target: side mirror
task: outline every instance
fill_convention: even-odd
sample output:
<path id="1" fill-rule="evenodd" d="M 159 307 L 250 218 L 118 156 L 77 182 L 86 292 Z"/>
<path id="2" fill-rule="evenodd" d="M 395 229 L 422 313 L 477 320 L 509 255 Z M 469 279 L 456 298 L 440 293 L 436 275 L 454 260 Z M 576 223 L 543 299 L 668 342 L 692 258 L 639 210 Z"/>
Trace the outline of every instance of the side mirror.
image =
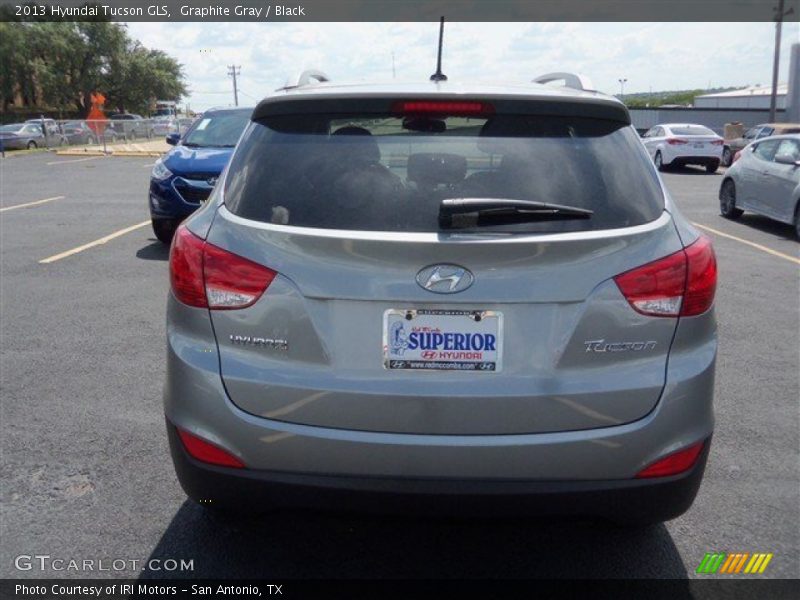
<path id="1" fill-rule="evenodd" d="M 180 134 L 178 133 L 171 133 L 166 136 L 166 143 L 173 146 L 177 145 L 180 140 Z"/>
<path id="2" fill-rule="evenodd" d="M 784 164 L 796 166 L 800 166 L 800 160 L 795 159 L 793 155 L 787 154 L 779 154 L 774 157 L 774 161 L 780 164 Z"/>

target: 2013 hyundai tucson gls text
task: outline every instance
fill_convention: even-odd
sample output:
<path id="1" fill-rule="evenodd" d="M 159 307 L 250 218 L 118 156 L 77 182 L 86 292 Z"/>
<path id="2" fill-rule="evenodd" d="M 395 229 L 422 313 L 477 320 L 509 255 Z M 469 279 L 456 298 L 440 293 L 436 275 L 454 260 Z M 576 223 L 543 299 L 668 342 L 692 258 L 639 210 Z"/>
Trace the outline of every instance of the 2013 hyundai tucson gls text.
<path id="1" fill-rule="evenodd" d="M 713 429 L 712 403 L 717 342 L 713 305 L 717 268 L 712 246 L 677 212 L 619 100 L 594 92 L 534 84 L 496 87 L 434 82 L 417 85 L 337 85 L 327 82 L 282 90 L 260 102 L 209 202 L 178 229 L 170 253 L 171 289 L 167 321 L 168 355 L 165 407 L 171 451 L 179 479 L 189 497 L 208 506 L 245 510 L 290 507 L 362 508 L 592 515 L 638 524 L 669 519 L 688 510 L 700 486 Z"/>

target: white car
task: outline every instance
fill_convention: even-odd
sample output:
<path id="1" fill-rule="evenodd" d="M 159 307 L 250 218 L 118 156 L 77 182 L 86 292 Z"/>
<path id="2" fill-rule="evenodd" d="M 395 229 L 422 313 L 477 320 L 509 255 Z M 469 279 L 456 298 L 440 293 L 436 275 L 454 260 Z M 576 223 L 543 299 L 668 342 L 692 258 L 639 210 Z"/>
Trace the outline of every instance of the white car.
<path id="1" fill-rule="evenodd" d="M 724 143 L 724 139 L 705 126 L 694 124 L 686 124 L 668 123 L 654 126 L 643 135 L 642 141 L 659 171 L 670 167 L 683 166 L 692 164 L 704 166 L 709 174 L 715 173 L 720 165 Z"/>
<path id="2" fill-rule="evenodd" d="M 741 157 L 726 172 L 720 188 L 720 211 L 723 216 L 730 219 L 738 219 L 745 209 L 760 214 L 781 222 L 794 225 L 796 236 L 800 241 L 800 133 L 764 138 L 753 142 L 741 151 Z"/>

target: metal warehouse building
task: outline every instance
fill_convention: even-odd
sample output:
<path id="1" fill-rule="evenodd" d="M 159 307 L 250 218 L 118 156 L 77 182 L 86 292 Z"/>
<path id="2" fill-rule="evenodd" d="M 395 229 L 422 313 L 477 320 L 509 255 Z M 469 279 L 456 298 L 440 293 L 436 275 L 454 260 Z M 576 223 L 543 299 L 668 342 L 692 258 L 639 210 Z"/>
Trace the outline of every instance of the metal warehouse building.
<path id="1" fill-rule="evenodd" d="M 694 100 L 694 107 L 699 108 L 751 109 L 770 109 L 771 86 L 753 86 L 747 88 L 725 92 L 697 96 Z M 778 84 L 776 100 L 776 109 L 785 109 L 788 84 Z"/>

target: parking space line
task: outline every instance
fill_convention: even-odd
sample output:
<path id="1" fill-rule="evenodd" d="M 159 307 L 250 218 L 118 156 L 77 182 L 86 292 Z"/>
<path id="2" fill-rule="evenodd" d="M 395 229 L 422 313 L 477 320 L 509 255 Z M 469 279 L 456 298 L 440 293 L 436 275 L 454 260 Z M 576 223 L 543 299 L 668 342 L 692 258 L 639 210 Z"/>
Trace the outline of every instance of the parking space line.
<path id="1" fill-rule="evenodd" d="M 105 156 L 90 156 L 90 157 L 74 159 L 66 160 L 55 161 L 46 163 L 47 166 L 57 165 L 64 164 L 80 162 L 99 159 L 101 158 L 105 158 Z"/>
<path id="2" fill-rule="evenodd" d="M 782 253 L 762 245 L 733 235 L 725 233 L 707 226 L 694 222 L 692 224 L 697 227 L 719 236 L 731 239 L 750 246 L 767 253 L 800 265 L 800 258 L 793 257 L 787 254 Z"/>
<path id="3" fill-rule="evenodd" d="M 125 228 L 88 243 L 66 251 L 46 258 L 39 261 L 39 264 L 48 264 L 62 259 L 96 246 L 105 244 L 109 241 L 150 224 L 150 219 L 142 222 Z"/>
<path id="4" fill-rule="evenodd" d="M 4 212 L 10 210 L 29 207 L 34 206 L 53 201 L 66 198 L 65 196 L 56 196 L 26 203 L 0 208 L 0 212 Z"/>

